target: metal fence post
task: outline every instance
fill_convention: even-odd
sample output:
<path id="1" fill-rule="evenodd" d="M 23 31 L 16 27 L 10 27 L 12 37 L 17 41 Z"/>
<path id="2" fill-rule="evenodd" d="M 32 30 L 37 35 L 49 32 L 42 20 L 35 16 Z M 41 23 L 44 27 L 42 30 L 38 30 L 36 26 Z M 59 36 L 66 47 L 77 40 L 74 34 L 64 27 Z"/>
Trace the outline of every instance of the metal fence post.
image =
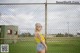
<path id="1" fill-rule="evenodd" d="M 46 0 L 45 5 L 45 35 L 46 45 L 47 43 L 47 0 Z M 47 51 L 44 52 L 47 53 Z"/>

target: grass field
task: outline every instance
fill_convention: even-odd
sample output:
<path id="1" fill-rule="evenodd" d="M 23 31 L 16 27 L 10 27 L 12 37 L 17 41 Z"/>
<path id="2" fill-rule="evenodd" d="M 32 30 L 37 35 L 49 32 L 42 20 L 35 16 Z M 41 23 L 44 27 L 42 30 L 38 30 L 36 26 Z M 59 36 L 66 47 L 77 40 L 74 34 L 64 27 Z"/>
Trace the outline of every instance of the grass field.
<path id="1" fill-rule="evenodd" d="M 47 38 L 47 45 L 48 45 L 48 50 L 47 53 L 80 53 L 80 38 L 66 38 L 64 37 L 62 38 L 61 36 L 60 38 Z M 34 41 L 33 38 L 26 38 L 26 40 L 29 40 L 29 41 L 24 41 L 22 40 L 14 44 L 10 44 L 10 53 L 36 53 L 36 45 Z M 30 41 L 31 40 L 31 41 Z"/>

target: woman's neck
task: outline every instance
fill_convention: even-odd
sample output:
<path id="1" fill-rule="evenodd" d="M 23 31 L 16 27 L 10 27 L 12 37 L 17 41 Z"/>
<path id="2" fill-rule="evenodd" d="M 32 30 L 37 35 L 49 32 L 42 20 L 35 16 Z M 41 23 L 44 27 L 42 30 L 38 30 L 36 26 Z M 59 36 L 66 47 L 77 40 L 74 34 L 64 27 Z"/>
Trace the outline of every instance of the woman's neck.
<path id="1" fill-rule="evenodd" d="M 42 32 L 40 31 L 35 31 L 40 33 Z"/>

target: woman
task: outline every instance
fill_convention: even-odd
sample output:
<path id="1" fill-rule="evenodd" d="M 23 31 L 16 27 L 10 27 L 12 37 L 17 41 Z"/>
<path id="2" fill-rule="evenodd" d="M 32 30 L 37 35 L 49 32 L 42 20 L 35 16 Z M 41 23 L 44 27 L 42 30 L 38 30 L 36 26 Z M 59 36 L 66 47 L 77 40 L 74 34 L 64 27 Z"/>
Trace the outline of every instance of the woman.
<path id="1" fill-rule="evenodd" d="M 45 39 L 43 35 L 41 34 L 42 26 L 40 23 L 36 23 L 35 26 L 35 39 L 37 43 L 37 53 L 45 53 L 45 52 L 47 49 L 47 45 L 45 43 Z"/>

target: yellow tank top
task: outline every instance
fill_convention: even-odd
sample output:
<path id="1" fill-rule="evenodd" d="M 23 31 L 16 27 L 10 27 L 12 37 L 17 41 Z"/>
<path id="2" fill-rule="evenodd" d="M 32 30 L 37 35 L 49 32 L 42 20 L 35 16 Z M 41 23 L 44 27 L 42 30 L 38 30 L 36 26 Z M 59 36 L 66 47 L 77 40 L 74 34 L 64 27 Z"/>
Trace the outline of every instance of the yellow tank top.
<path id="1" fill-rule="evenodd" d="M 40 33 L 39 33 L 42 40 L 45 41 L 45 40 L 44 36 Z M 35 37 L 36 42 L 39 43 L 41 42 L 39 38 Z"/>

